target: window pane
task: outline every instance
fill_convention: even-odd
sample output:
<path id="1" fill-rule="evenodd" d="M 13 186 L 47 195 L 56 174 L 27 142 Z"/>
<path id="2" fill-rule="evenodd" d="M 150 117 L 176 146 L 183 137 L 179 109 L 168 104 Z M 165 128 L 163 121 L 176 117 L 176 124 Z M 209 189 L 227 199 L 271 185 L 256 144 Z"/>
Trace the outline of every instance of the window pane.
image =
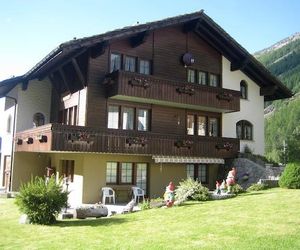
<path id="1" fill-rule="evenodd" d="M 148 131 L 149 127 L 149 110 L 143 109 L 138 109 L 138 130 L 141 131 Z"/>
<path id="2" fill-rule="evenodd" d="M 193 70 L 189 69 L 188 72 L 188 82 L 193 83 L 195 83 L 195 70 Z"/>
<path id="3" fill-rule="evenodd" d="M 202 183 L 207 183 L 207 165 L 200 164 L 199 166 L 198 164 L 198 181 Z"/>
<path id="4" fill-rule="evenodd" d="M 198 83 L 202 85 L 207 85 L 207 73 L 205 72 L 200 71 L 198 74 Z"/>
<path id="5" fill-rule="evenodd" d="M 187 164 L 186 166 L 187 174 L 187 178 L 195 179 L 194 172 L 194 165 L 192 164 Z"/>
<path id="6" fill-rule="evenodd" d="M 114 129 L 118 129 L 119 125 L 119 107 L 117 106 L 109 106 L 108 109 L 108 128 Z"/>
<path id="7" fill-rule="evenodd" d="M 217 81 L 219 81 L 218 76 L 219 75 L 211 74 L 210 75 L 210 84 L 209 85 L 214 87 L 218 87 L 219 86 L 219 82 Z"/>
<path id="8" fill-rule="evenodd" d="M 120 70 L 121 68 L 121 55 L 117 54 L 111 54 L 110 67 L 110 72 L 117 71 L 115 70 Z"/>
<path id="9" fill-rule="evenodd" d="M 240 123 L 237 123 L 236 128 L 237 137 L 238 139 L 242 139 L 242 127 Z"/>
<path id="10" fill-rule="evenodd" d="M 143 74 L 147 74 L 148 76 L 150 73 L 150 61 L 146 60 L 140 60 L 140 66 L 139 73 Z"/>
<path id="11" fill-rule="evenodd" d="M 106 183 L 117 183 L 117 163 L 115 162 L 107 162 L 106 173 Z"/>
<path id="12" fill-rule="evenodd" d="M 121 183 L 132 183 L 132 172 L 133 166 L 132 168 L 132 163 L 122 163 L 121 166 Z"/>
<path id="13" fill-rule="evenodd" d="M 134 126 L 134 108 L 123 108 L 123 124 L 122 128 L 125 130 L 133 130 Z"/>
<path id="14" fill-rule="evenodd" d="M 195 132 L 194 128 L 195 126 L 194 115 L 187 115 L 187 134 L 190 135 L 194 135 L 194 130 Z"/>
<path id="15" fill-rule="evenodd" d="M 124 70 L 127 71 L 131 72 L 135 72 L 136 67 L 135 64 L 136 59 L 133 57 L 126 56 L 125 59 L 125 65 Z"/>
<path id="16" fill-rule="evenodd" d="M 217 137 L 218 135 L 218 119 L 216 118 L 210 118 L 209 121 L 209 136 Z"/>
<path id="17" fill-rule="evenodd" d="M 136 186 L 137 186 L 143 189 L 145 192 L 146 194 L 147 182 L 147 164 L 145 163 L 139 163 L 135 166 L 137 167 L 136 172 Z"/>
<path id="18" fill-rule="evenodd" d="M 248 124 L 244 126 L 244 132 L 246 141 L 247 140 L 252 140 L 252 129 L 251 125 L 248 125 Z"/>
<path id="19" fill-rule="evenodd" d="M 202 116 L 198 116 L 198 135 L 203 136 L 207 135 L 206 134 L 206 117 Z"/>

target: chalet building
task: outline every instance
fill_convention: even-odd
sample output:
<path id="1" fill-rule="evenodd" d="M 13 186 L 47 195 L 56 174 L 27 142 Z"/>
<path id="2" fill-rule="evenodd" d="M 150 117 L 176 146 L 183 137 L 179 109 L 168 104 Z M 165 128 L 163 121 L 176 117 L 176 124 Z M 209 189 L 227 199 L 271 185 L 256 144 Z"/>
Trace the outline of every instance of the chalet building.
<path id="1" fill-rule="evenodd" d="M 100 201 L 100 189 L 106 185 L 116 190 L 118 201 L 129 201 L 131 186 L 138 186 L 143 188 L 149 197 L 161 197 L 167 184 L 172 181 L 176 184 L 189 176 L 200 181 L 213 190 L 218 172 L 223 169 L 228 159 L 232 159 L 247 146 L 256 154 L 264 155 L 264 101 L 274 100 L 291 97 L 291 92 L 277 79 L 268 72 L 262 65 L 210 18 L 203 12 L 198 12 L 116 30 L 99 35 L 70 41 L 62 44 L 51 52 L 25 75 L 0 82 L 0 96 L 5 97 L 5 123 L 7 135 L 14 139 L 13 143 L 14 155 L 10 154 L 11 148 L 2 148 L 1 171 L 2 185 L 17 191 L 22 182 L 30 180 L 31 176 L 42 176 L 54 173 L 58 177 L 69 177 L 70 202 L 73 206 L 83 203 L 94 203 Z"/>

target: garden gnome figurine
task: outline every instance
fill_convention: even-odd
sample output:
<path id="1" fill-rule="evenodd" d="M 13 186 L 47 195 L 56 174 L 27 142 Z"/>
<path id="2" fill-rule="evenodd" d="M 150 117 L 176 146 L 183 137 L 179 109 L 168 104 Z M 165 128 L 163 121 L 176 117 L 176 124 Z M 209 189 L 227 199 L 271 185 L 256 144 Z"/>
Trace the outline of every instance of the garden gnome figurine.
<path id="1" fill-rule="evenodd" d="M 221 191 L 221 193 L 225 193 L 226 188 L 226 184 L 225 180 L 223 180 L 220 187 Z"/>
<path id="2" fill-rule="evenodd" d="M 234 166 L 232 169 L 233 170 L 230 170 L 227 176 L 226 183 L 228 187 L 228 189 L 227 193 L 231 193 L 231 189 L 232 187 L 235 183 L 236 170 Z"/>
<path id="3" fill-rule="evenodd" d="M 173 183 L 174 182 L 170 182 L 168 186 L 167 185 L 166 190 L 164 195 L 164 199 L 166 203 L 167 208 L 168 207 L 172 207 L 174 203 L 175 199 L 175 195 L 174 193 L 175 187 Z"/>
<path id="4" fill-rule="evenodd" d="M 221 185 L 217 180 L 216 182 L 216 191 L 215 191 L 217 195 L 220 195 L 221 193 Z"/>

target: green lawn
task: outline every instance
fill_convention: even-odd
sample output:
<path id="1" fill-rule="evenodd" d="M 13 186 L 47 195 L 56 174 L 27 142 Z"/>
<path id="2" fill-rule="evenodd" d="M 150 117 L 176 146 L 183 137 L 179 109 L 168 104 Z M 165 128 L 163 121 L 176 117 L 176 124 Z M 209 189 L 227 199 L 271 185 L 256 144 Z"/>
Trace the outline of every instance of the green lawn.
<path id="1" fill-rule="evenodd" d="M 155 209 L 124 215 L 120 215 L 110 218 L 60 221 L 53 226 L 23 225 L 18 224 L 19 213 L 13 199 L 0 199 L 0 249 L 197 249 L 201 248 L 208 249 L 300 249 L 300 190 L 287 190 L 278 188 L 259 192 L 248 193 L 229 200 L 209 201 L 201 203 L 191 202 L 179 207 L 168 209 Z"/>

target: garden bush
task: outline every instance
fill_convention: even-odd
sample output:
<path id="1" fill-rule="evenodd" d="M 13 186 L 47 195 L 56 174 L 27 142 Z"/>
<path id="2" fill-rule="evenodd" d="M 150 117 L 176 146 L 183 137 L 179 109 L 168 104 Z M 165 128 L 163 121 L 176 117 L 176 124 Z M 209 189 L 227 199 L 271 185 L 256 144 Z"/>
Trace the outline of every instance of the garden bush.
<path id="1" fill-rule="evenodd" d="M 234 184 L 231 188 L 231 193 L 235 194 L 239 194 L 245 192 L 243 188 L 238 184 Z"/>
<path id="2" fill-rule="evenodd" d="M 43 224 L 45 225 L 54 223 L 56 220 L 56 215 L 66 206 L 67 202 L 68 193 L 62 189 L 61 181 L 57 183 L 54 176 L 49 179 L 47 183 L 44 178 L 40 177 L 36 177 L 29 182 L 21 185 L 19 193 L 16 198 L 16 202 L 21 212 L 25 213 L 28 216 L 30 223 L 37 224 Z"/>
<path id="3" fill-rule="evenodd" d="M 257 191 L 264 190 L 268 188 L 268 186 L 269 185 L 260 183 L 256 183 L 254 184 L 253 184 L 249 187 L 247 189 L 248 192 Z"/>
<path id="4" fill-rule="evenodd" d="M 175 199 L 178 200 L 190 200 L 205 201 L 209 199 L 209 192 L 208 188 L 204 187 L 201 183 L 190 178 L 187 179 L 179 183 L 179 185 L 175 191 Z"/>
<path id="5" fill-rule="evenodd" d="M 290 163 L 288 164 L 287 164 L 279 180 L 279 186 L 282 187 L 292 189 L 300 189 L 300 164 L 298 163 Z"/>

